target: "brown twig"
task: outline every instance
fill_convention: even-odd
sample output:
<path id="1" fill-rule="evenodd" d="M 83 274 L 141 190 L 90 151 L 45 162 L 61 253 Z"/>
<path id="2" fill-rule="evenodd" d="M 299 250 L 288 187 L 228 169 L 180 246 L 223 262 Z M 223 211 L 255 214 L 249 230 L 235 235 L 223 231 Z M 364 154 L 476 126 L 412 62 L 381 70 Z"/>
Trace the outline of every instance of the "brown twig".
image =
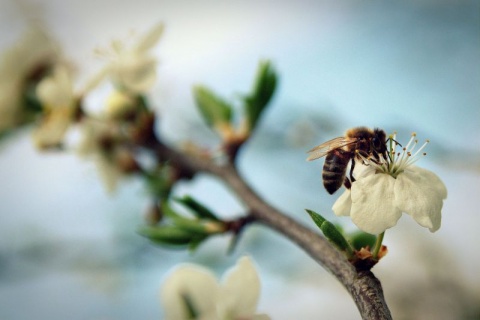
<path id="1" fill-rule="evenodd" d="M 266 203 L 244 180 L 232 164 L 219 165 L 205 158 L 195 158 L 172 149 L 156 139 L 151 139 L 147 146 L 155 150 L 160 159 L 169 159 L 170 163 L 186 172 L 193 174 L 200 172 L 207 172 L 223 180 L 248 207 L 255 220 L 277 231 L 297 244 L 315 260 L 336 277 L 352 296 L 358 308 L 363 319 L 392 319 L 389 309 L 385 301 L 380 281 L 369 271 L 357 271 L 351 263 L 323 237 Z"/>

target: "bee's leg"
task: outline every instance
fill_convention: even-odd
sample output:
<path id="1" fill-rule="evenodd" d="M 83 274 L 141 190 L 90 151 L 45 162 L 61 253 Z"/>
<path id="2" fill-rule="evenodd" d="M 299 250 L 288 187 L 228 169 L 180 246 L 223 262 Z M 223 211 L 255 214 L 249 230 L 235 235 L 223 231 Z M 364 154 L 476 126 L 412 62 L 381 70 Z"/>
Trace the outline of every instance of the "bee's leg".
<path id="1" fill-rule="evenodd" d="M 344 184 L 345 188 L 349 190 L 351 189 L 351 183 L 348 177 L 345 177 Z"/>
<path id="2" fill-rule="evenodd" d="M 354 177 L 353 178 L 353 173 L 355 165 L 355 161 L 356 160 L 352 159 L 351 163 L 350 172 L 349 170 L 350 180 L 352 183 L 356 181 Z"/>
<path id="3" fill-rule="evenodd" d="M 393 141 L 394 142 L 401 147 L 403 147 L 398 141 L 392 138 L 388 138 L 385 142 L 388 143 L 389 141 Z"/>

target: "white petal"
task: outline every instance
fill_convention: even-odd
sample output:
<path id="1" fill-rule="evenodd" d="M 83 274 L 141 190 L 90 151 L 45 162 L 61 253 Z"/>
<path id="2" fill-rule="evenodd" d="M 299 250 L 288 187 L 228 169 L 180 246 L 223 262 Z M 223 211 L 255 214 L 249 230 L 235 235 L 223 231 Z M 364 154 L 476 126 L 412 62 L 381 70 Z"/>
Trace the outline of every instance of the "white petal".
<path id="1" fill-rule="evenodd" d="M 218 298 L 218 305 L 219 318 L 224 319 L 250 318 L 254 315 L 259 297 L 260 289 L 260 281 L 255 268 L 251 259 L 247 257 L 242 257 L 233 268 L 229 270 L 222 283 L 220 294 Z"/>
<path id="2" fill-rule="evenodd" d="M 160 23 L 159 23 L 152 28 L 139 42 L 136 48 L 137 52 L 144 52 L 150 49 L 154 46 L 156 45 L 164 31 L 164 25 Z"/>
<path id="3" fill-rule="evenodd" d="M 349 216 L 350 214 L 352 203 L 350 190 L 346 189 L 342 195 L 337 199 L 332 208 L 333 212 L 338 216 Z"/>
<path id="4" fill-rule="evenodd" d="M 212 310 L 212 312 L 210 312 L 200 315 L 202 316 L 197 317 L 194 319 L 188 318 L 188 320 L 226 320 L 224 319 L 219 318 L 216 312 L 216 310 Z M 173 318 L 170 320 L 174 320 Z"/>
<path id="5" fill-rule="evenodd" d="M 69 73 L 66 67 L 61 66 L 57 66 L 54 71 L 52 75 L 43 79 L 38 85 L 36 90 L 39 98 L 42 102 L 44 104 L 51 108 L 66 107 L 71 107 L 74 98 L 72 84 Z"/>
<path id="6" fill-rule="evenodd" d="M 122 91 L 114 90 L 107 98 L 105 104 L 105 116 L 109 119 L 120 119 L 126 115 L 130 112 L 134 110 L 135 106 L 135 102 L 131 96 Z"/>
<path id="7" fill-rule="evenodd" d="M 441 211 L 443 204 L 443 200 L 447 195 L 447 191 L 445 186 L 441 180 L 432 172 L 418 167 L 410 167 L 402 173 L 398 175 L 395 187 L 395 205 L 402 211 L 410 215 L 422 226 L 428 228 L 433 232 L 439 229 L 441 224 Z"/>
<path id="8" fill-rule="evenodd" d="M 95 88 L 106 78 L 108 74 L 111 70 L 111 66 L 106 66 L 108 67 L 104 67 L 98 72 L 88 79 L 87 80 L 83 87 L 80 91 L 80 95 L 84 95 L 89 92 L 93 90 Z"/>
<path id="9" fill-rule="evenodd" d="M 122 89 L 125 89 L 134 93 L 143 93 L 149 90 L 154 84 L 156 80 L 156 62 L 154 58 L 146 56 L 129 53 L 125 53 L 118 62 L 112 65 L 111 74 L 113 82 Z"/>
<path id="10" fill-rule="evenodd" d="M 215 312 L 215 298 L 219 289 L 219 286 L 214 275 L 209 270 L 193 265 L 187 265 L 177 269 L 167 278 L 162 287 L 161 292 L 161 299 L 165 314 L 165 319 L 176 320 L 183 320 L 190 319 L 185 303 L 186 296 L 199 316 L 204 316 Z"/>
<path id="11" fill-rule="evenodd" d="M 73 111 L 73 109 L 63 108 L 59 108 L 57 109 L 53 109 L 49 114 L 45 116 L 42 122 L 36 129 L 33 134 L 33 138 L 35 143 L 38 148 L 45 148 L 58 146 L 63 140 L 64 136 L 70 125 Z"/>
<path id="12" fill-rule="evenodd" d="M 401 211 L 394 206 L 394 189 L 395 179 L 386 174 L 375 174 L 359 180 L 353 183 L 351 188 L 352 208 L 350 215 L 354 223 L 362 230 L 368 233 L 375 234 L 379 234 L 383 232 L 387 229 L 394 226 L 401 216 Z"/>
<path id="13" fill-rule="evenodd" d="M 252 320 L 269 320 L 271 319 L 268 315 L 264 314 L 257 314 L 252 317 Z"/>
<path id="14" fill-rule="evenodd" d="M 22 113 L 23 109 L 20 103 L 20 87 L 13 81 L 7 81 L 3 82 L 0 78 L 0 133 L 4 130 L 10 129 L 16 125 L 18 120 Z"/>
<path id="15" fill-rule="evenodd" d="M 431 171 L 415 166 L 411 166 L 410 169 L 417 172 L 423 176 L 426 180 L 430 187 L 436 190 L 437 194 L 443 199 L 447 199 L 447 190 L 445 185 L 437 175 Z"/>
<path id="16" fill-rule="evenodd" d="M 98 154 L 95 160 L 96 165 L 98 172 L 105 187 L 108 193 L 112 194 L 116 191 L 118 184 L 120 180 L 123 175 L 121 171 L 113 164 L 111 160 L 104 155 Z"/>
<path id="17" fill-rule="evenodd" d="M 357 181 L 358 180 L 367 177 L 367 176 L 375 174 L 375 168 L 371 165 L 364 165 L 360 163 L 362 162 L 357 161 L 354 170 L 353 175 Z"/>

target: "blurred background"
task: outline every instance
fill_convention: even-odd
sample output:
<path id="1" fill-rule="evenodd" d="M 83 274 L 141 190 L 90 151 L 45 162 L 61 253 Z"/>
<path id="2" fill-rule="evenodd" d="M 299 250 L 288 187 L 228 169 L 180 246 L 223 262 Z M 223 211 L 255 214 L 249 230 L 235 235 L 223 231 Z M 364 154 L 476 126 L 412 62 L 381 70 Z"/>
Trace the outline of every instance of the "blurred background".
<path id="1" fill-rule="evenodd" d="M 303 208 L 313 209 L 348 229 L 354 229 L 348 218 L 335 218 L 330 208 L 338 196 L 328 196 L 321 182 L 322 161 L 306 163 L 306 150 L 355 126 L 381 127 L 388 132 L 398 131 L 398 141 L 406 142 L 414 130 L 420 139 L 431 139 L 426 156 L 418 164 L 440 175 L 450 192 L 444 204 L 441 230 L 432 234 L 404 214 L 396 227 L 386 232 L 384 243 L 390 252 L 373 270 L 381 281 L 394 319 L 480 319 L 480 257 L 478 252 L 480 216 L 477 202 L 480 192 L 480 1 L 404 1 L 400 3 L 377 1 L 156 1 L 59 1 L 0 1 L 0 50 L 4 50 L 18 40 L 31 19 L 40 19 L 77 68 L 79 83 L 93 74 L 104 62 L 93 53 L 95 48 L 108 46 L 113 39 L 125 39 L 134 32 L 140 34 L 162 21 L 167 28 L 154 54 L 159 58 L 157 83 L 148 98 L 161 116 L 159 131 L 173 143 L 189 139 L 206 146 L 216 144 L 215 136 L 204 126 L 192 100 L 191 85 L 203 83 L 229 99 L 249 90 L 259 59 L 271 59 L 280 75 L 279 88 L 257 131 L 240 155 L 240 170 L 252 185 L 266 200 L 312 228 Z M 0 319 L 162 319 L 158 291 L 166 273 L 179 262 L 195 262 L 211 267 L 218 276 L 244 254 L 252 255 L 257 264 L 263 286 L 258 310 L 276 319 L 358 319 L 356 307 L 342 286 L 298 248 L 274 232 L 257 225 L 248 229 L 234 254 L 226 255 L 229 237 L 219 237 L 205 243 L 194 254 L 155 247 L 135 232 L 143 222 L 149 199 L 141 180 L 124 180 L 114 194 L 106 192 L 94 164 L 71 153 L 39 153 L 33 146 L 28 127 L 5 139 L 0 146 Z M 242 205 L 217 181 L 201 175 L 191 182 L 178 185 L 175 192 L 193 194 L 226 217 L 242 214 Z M 100 93 L 90 99 L 103 100 Z"/>

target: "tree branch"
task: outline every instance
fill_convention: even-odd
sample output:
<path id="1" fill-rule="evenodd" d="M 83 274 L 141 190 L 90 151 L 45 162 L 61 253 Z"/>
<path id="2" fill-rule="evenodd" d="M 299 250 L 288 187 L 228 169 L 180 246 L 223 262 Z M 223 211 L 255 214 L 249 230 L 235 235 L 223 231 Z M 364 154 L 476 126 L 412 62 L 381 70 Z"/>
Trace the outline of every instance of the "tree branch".
<path id="1" fill-rule="evenodd" d="M 336 277 L 352 296 L 363 319 L 392 319 L 389 309 L 385 301 L 380 281 L 369 271 L 357 271 L 353 265 L 336 249 L 324 238 L 315 232 L 299 223 L 267 203 L 246 183 L 232 164 L 218 165 L 207 159 L 192 157 L 179 152 L 156 140 L 151 142 L 149 146 L 155 150 L 160 159 L 169 159 L 170 164 L 174 166 L 187 176 L 191 176 L 199 172 L 207 172 L 223 180 L 249 208 L 257 221 L 271 228 L 284 235 L 303 249 L 316 261 Z"/>

